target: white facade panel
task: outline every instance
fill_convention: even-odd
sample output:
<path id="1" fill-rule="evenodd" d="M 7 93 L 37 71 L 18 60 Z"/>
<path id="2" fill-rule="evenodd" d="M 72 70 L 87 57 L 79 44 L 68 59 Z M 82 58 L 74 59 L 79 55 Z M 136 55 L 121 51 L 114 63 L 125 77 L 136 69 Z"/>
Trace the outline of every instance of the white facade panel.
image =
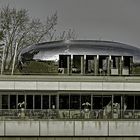
<path id="1" fill-rule="evenodd" d="M 37 90 L 36 83 L 37 82 L 32 82 L 28 81 L 30 82 L 26 81 L 16 81 L 15 84 L 15 90 Z"/>
<path id="2" fill-rule="evenodd" d="M 0 81 L 0 90 L 76 90 L 87 91 L 91 90 L 100 91 L 140 91 L 140 83 L 136 82 L 132 83 L 128 82 L 44 82 L 39 82 L 33 81 L 35 82 L 29 81 Z"/>
<path id="3" fill-rule="evenodd" d="M 108 136 L 108 122 L 106 121 L 75 121 L 75 136 Z"/>
<path id="4" fill-rule="evenodd" d="M 109 121 L 109 136 L 140 136 L 140 121 L 133 121 L 129 120 L 131 121 Z"/>
<path id="5" fill-rule="evenodd" d="M 6 121 L 5 124 L 5 136 L 39 136 L 39 121 Z"/>
<path id="6" fill-rule="evenodd" d="M 123 91 L 124 89 L 124 83 L 120 82 L 103 82 L 103 90 L 108 90 L 108 91 L 110 90 L 113 91 L 111 90 L 116 91 Z"/>
<path id="7" fill-rule="evenodd" d="M 124 90 L 127 91 L 140 91 L 140 83 L 124 83 Z"/>
<path id="8" fill-rule="evenodd" d="M 37 82 L 37 90 L 58 90 L 58 82 Z"/>
<path id="9" fill-rule="evenodd" d="M 40 136 L 73 136 L 74 132 L 74 128 L 73 128 L 74 126 L 74 122 L 72 121 L 40 121 Z"/>
<path id="10" fill-rule="evenodd" d="M 14 81 L 0 81 L 0 90 L 13 90 L 14 88 Z"/>
<path id="11" fill-rule="evenodd" d="M 81 90 L 102 90 L 102 82 L 81 82 Z"/>
<path id="12" fill-rule="evenodd" d="M 59 90 L 80 90 L 81 89 L 80 84 L 80 82 L 59 82 Z"/>

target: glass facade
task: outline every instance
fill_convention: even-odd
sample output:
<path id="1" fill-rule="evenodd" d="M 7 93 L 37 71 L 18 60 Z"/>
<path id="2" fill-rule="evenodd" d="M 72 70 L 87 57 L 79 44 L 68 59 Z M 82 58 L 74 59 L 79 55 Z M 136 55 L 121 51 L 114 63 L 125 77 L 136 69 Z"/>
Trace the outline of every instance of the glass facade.
<path id="1" fill-rule="evenodd" d="M 132 46 L 120 43 L 108 41 L 94 40 L 70 40 L 72 41 L 46 42 L 23 48 L 19 54 L 18 59 L 18 69 L 19 69 L 21 73 L 30 73 L 51 74 L 81 74 L 88 75 L 86 74 L 97 75 L 127 75 L 134 74 L 138 71 L 136 69 L 140 67 L 136 65 L 140 63 L 140 49 Z M 134 67 L 138 67 L 134 69 L 131 68 Z"/>
<path id="2" fill-rule="evenodd" d="M 98 92 L 94 93 L 85 93 L 83 92 L 79 93 L 73 92 L 75 93 L 62 93 L 64 94 L 58 93 L 52 93 L 42 93 L 36 95 L 29 93 L 24 92 L 20 93 L 12 93 L 11 95 L 7 94 L 2 95 L 1 110 L 19 110 L 23 108 L 23 109 L 28 110 L 41 110 L 49 112 L 53 114 L 60 114 L 56 117 L 69 118 L 86 118 L 84 117 L 95 119 L 95 118 L 104 119 L 111 119 L 136 118 L 140 118 L 140 96 L 137 92 L 132 95 L 126 93 L 126 92 L 121 94 L 117 94 L 114 92 L 108 92 L 104 93 Z M 52 112 L 50 111 L 55 111 L 54 110 L 58 112 Z"/>
<path id="3" fill-rule="evenodd" d="M 24 62 L 26 63 L 26 67 L 24 67 L 21 71 L 21 72 L 30 73 L 38 74 L 36 73 L 45 74 L 53 74 L 57 75 L 61 74 L 68 75 L 80 75 L 78 74 L 87 75 L 111 75 L 130 75 L 132 74 L 134 69 L 132 68 L 133 64 L 133 57 L 131 56 L 125 56 L 97 55 L 66 55 L 62 54 L 64 55 L 59 55 L 57 56 L 58 58 L 54 60 L 51 60 L 49 59 L 41 61 L 37 60 Z M 53 56 L 52 59 L 54 59 Z"/>

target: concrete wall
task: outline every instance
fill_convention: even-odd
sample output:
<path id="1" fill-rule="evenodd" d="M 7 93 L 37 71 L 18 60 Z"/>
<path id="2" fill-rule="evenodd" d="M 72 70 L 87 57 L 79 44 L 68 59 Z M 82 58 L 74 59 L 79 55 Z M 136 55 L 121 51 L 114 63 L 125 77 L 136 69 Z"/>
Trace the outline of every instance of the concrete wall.
<path id="1" fill-rule="evenodd" d="M 94 136 L 120 136 L 140 136 L 140 122 L 138 121 L 58 121 L 54 120 L 46 121 L 12 121 L 8 120 L 10 121 L 0 121 L 0 136 Z"/>
<path id="2" fill-rule="evenodd" d="M 4 132 L 5 130 L 4 135 L 9 136 L 39 136 L 39 121 L 5 121 L 4 130 Z"/>
<path id="3" fill-rule="evenodd" d="M 43 136 L 47 136 L 45 135 L 50 136 L 73 136 L 74 134 L 74 122 L 72 121 L 40 121 L 40 135 Z"/>
<path id="4" fill-rule="evenodd" d="M 107 136 L 108 134 L 108 122 L 106 121 L 75 121 L 75 136 Z"/>
<path id="5" fill-rule="evenodd" d="M 0 137 L 0 140 L 140 140 L 140 137 Z"/>
<path id="6" fill-rule="evenodd" d="M 0 90 L 53 90 L 51 91 L 58 90 L 77 90 L 77 91 L 81 90 L 85 91 L 87 90 L 106 91 L 140 91 L 140 81 L 139 83 L 137 82 L 103 82 L 48 82 L 30 81 L 0 81 Z"/>
<path id="7" fill-rule="evenodd" d="M 140 137 L 0 137 L 0 140 L 140 140 Z"/>

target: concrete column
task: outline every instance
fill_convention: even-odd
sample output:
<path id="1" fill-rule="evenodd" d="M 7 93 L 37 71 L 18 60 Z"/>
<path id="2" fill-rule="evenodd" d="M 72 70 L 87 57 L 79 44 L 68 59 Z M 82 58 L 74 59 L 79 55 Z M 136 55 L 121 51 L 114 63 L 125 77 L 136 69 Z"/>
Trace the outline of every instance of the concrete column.
<path id="1" fill-rule="evenodd" d="M 43 109 L 43 95 L 41 95 L 41 109 Z"/>
<path id="2" fill-rule="evenodd" d="M 8 94 L 8 109 L 10 109 L 10 94 Z"/>
<path id="3" fill-rule="evenodd" d="M 111 108 L 112 117 L 111 118 L 115 117 L 113 116 L 113 112 L 114 114 L 113 109 L 114 97 L 114 95 L 112 95 L 112 99 L 111 103 L 112 101 L 111 105 L 112 103 Z"/>
<path id="4" fill-rule="evenodd" d="M 81 56 L 81 74 L 84 74 L 84 56 Z"/>
<path id="5" fill-rule="evenodd" d="M 120 61 L 120 66 L 119 75 L 122 75 L 123 67 L 123 60 L 124 62 L 123 58 L 124 60 L 123 56 L 121 56 Z"/>
<path id="6" fill-rule="evenodd" d="M 87 73 L 86 72 L 86 55 L 84 55 L 84 69 L 83 74 Z"/>
<path id="7" fill-rule="evenodd" d="M 69 76 L 70 72 L 70 56 L 67 56 L 67 73 Z"/>
<path id="8" fill-rule="evenodd" d="M 71 75 L 72 74 L 73 62 L 73 55 L 71 55 L 71 61 L 70 70 Z"/>
<path id="9" fill-rule="evenodd" d="M 110 64 L 111 60 L 111 56 L 110 55 L 107 59 L 107 74 L 109 77 L 111 68 L 111 62 Z"/>
<path id="10" fill-rule="evenodd" d="M 91 111 L 93 108 L 93 94 L 91 94 Z"/>
<path id="11" fill-rule="evenodd" d="M 35 95 L 33 95 L 33 109 L 35 109 Z"/>
<path id="12" fill-rule="evenodd" d="M 79 106 L 80 104 L 80 111 L 82 107 L 81 104 L 81 94 L 80 97 L 80 101 Z"/>
<path id="13" fill-rule="evenodd" d="M 130 69 L 129 74 L 132 74 L 133 68 L 133 57 L 130 57 Z"/>
<path id="14" fill-rule="evenodd" d="M 18 110 L 18 94 L 16 94 L 16 107 Z"/>
<path id="15" fill-rule="evenodd" d="M 51 95 L 49 95 L 49 109 L 51 109 Z"/>
<path id="16" fill-rule="evenodd" d="M 121 111 L 121 120 L 123 116 L 124 105 L 123 107 L 123 96 L 121 94 L 121 109 L 120 107 Z"/>
<path id="17" fill-rule="evenodd" d="M 70 97 L 71 96 L 69 92 L 69 111 L 70 109 L 70 100 L 71 102 Z M 70 111 L 68 112 L 70 113 Z M 71 114 L 69 114 L 69 115 L 70 115 Z"/>
<path id="18" fill-rule="evenodd" d="M 25 96 L 25 108 L 26 110 L 27 101 L 26 97 L 27 97 L 26 93 L 24 96 Z"/>
<path id="19" fill-rule="evenodd" d="M 99 55 L 98 55 L 94 57 L 94 74 L 95 76 L 98 75 L 98 67 L 99 59 Z"/>

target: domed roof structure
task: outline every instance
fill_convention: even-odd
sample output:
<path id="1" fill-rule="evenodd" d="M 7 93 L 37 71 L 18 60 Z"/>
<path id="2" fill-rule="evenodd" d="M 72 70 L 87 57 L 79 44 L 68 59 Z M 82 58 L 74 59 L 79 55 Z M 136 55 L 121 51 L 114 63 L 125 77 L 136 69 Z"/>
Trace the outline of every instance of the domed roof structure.
<path id="1" fill-rule="evenodd" d="M 121 56 L 133 56 L 134 60 L 133 59 L 134 63 L 136 62 L 140 62 L 140 49 L 132 46 L 121 43 L 109 41 L 93 40 L 70 40 L 65 41 L 57 41 L 41 43 L 30 46 L 23 49 L 19 52 L 18 60 L 23 61 L 20 59 L 29 60 L 38 60 L 42 61 L 51 60 L 55 60 L 55 61 L 59 60 L 59 55 L 102 55 Z"/>

